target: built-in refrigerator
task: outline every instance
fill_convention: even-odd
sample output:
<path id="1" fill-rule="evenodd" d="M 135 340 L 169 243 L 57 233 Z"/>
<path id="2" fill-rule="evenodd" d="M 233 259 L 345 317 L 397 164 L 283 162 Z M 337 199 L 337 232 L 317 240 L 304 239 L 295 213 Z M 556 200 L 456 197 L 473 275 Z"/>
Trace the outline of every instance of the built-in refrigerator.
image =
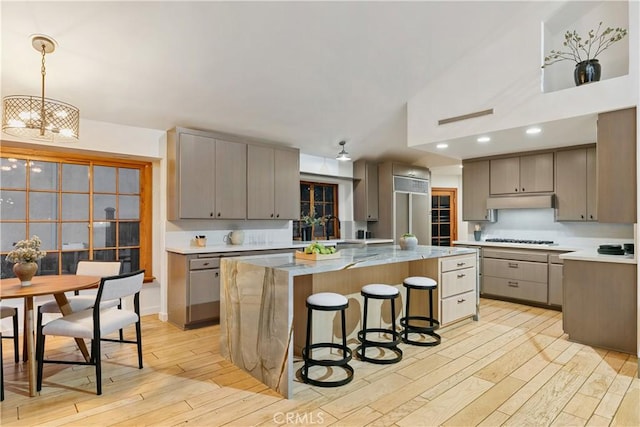
<path id="1" fill-rule="evenodd" d="M 430 186 L 428 180 L 396 176 L 393 176 L 393 227 L 394 225 L 393 237 L 395 242 L 405 233 L 413 233 L 417 238 L 420 245 L 431 245 L 431 207 Z"/>

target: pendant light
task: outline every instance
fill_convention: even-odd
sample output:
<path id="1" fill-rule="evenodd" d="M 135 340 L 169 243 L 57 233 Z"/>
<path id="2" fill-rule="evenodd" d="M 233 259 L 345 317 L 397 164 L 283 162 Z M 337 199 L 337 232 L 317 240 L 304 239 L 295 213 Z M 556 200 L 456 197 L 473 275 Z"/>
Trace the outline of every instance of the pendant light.
<path id="1" fill-rule="evenodd" d="M 339 144 L 341 146 L 341 150 L 336 157 L 337 160 L 342 161 L 350 161 L 351 159 L 348 152 L 347 153 L 345 149 L 346 141 L 340 141 Z"/>
<path id="2" fill-rule="evenodd" d="M 72 105 L 45 97 L 45 55 L 54 52 L 56 44 L 52 38 L 42 35 L 33 35 L 32 40 L 32 46 L 42 55 L 41 76 L 41 97 L 20 95 L 6 96 L 3 100 L 2 130 L 8 134 L 19 137 L 51 142 L 58 141 L 76 141 L 79 136 L 79 110 Z"/>

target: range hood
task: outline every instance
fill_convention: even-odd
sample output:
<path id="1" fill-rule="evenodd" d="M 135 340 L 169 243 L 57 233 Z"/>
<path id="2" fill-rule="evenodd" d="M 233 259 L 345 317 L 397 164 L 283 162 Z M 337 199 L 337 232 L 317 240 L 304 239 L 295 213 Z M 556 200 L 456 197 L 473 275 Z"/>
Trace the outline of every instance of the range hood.
<path id="1" fill-rule="evenodd" d="M 491 197 L 487 199 L 487 209 L 521 209 L 544 208 L 554 208 L 553 199 L 553 194 L 548 194 L 546 195 L 508 196 L 504 197 Z"/>

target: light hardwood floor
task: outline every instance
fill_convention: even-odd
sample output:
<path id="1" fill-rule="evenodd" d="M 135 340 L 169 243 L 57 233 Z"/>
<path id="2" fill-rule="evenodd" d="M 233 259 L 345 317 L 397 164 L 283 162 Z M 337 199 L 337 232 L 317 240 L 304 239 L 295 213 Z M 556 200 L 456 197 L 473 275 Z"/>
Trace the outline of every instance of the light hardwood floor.
<path id="1" fill-rule="evenodd" d="M 11 345 L 4 345 L 5 393 L 0 422 L 3 426 L 26 425 L 75 425 L 79 426 L 144 425 L 244 426 L 267 425 L 408 426 L 429 425 L 463 426 L 480 425 L 486 426 L 607 425 L 640 426 L 640 381 L 637 377 L 637 357 L 568 342 L 562 331 L 561 313 L 504 302 L 482 299 L 480 322 L 468 321 L 456 327 L 442 330 L 442 344 L 431 348 L 404 346 L 404 359 L 396 365 L 374 365 L 353 360 L 355 379 L 341 388 L 318 388 L 296 382 L 294 400 L 284 399 L 226 361 L 219 354 L 219 326 L 213 326 L 184 332 L 150 315 L 143 319 L 144 370 L 136 369 L 135 346 L 104 343 L 103 396 L 95 396 L 94 371 L 91 367 L 46 364 L 43 389 L 39 397 L 27 397 L 25 364 L 14 364 Z M 71 340 L 52 338 L 46 347 L 49 357 L 75 357 L 77 353 Z"/>

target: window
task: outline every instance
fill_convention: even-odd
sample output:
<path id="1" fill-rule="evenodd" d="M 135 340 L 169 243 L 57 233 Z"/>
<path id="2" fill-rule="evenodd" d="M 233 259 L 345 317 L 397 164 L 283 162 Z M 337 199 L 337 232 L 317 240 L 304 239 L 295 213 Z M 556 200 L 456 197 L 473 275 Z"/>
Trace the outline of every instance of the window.
<path id="1" fill-rule="evenodd" d="M 311 227 L 311 235 L 313 240 L 318 240 L 335 239 L 340 237 L 340 226 L 338 218 L 338 185 L 334 184 L 307 182 L 301 181 L 300 186 L 300 205 L 301 217 L 313 213 L 318 222 Z M 303 240 L 303 229 L 304 223 L 301 221 L 293 221 L 293 228 L 294 240 Z"/>
<path id="2" fill-rule="evenodd" d="M 38 275 L 57 274 L 74 274 L 78 260 L 90 259 L 99 260 L 122 260 L 124 272 L 129 272 L 144 268 L 148 276 L 152 276 L 151 263 L 151 164 L 146 162 L 124 161 L 79 156 L 75 158 L 67 154 L 36 152 L 32 150 L 4 149 L 0 160 L 0 257 L 2 278 L 14 277 L 11 264 L 5 261 L 6 255 L 17 241 L 37 234 L 43 242 L 42 249 L 48 252 L 46 257 L 39 261 Z"/>

